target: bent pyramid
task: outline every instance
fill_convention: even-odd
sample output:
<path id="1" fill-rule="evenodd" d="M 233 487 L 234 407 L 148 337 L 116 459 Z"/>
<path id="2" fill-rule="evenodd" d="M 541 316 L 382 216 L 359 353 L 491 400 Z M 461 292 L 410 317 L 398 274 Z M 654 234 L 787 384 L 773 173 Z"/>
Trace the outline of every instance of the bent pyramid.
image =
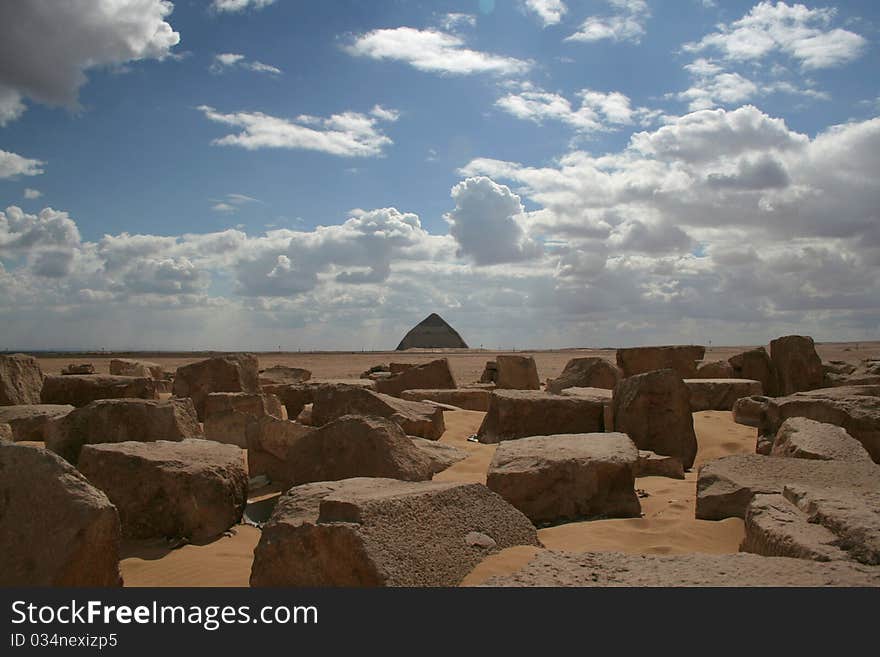
<path id="1" fill-rule="evenodd" d="M 408 332 L 398 346 L 396 350 L 404 350 L 414 348 L 458 348 L 467 349 L 468 347 L 459 334 L 444 320 L 437 313 L 433 313 Z"/>

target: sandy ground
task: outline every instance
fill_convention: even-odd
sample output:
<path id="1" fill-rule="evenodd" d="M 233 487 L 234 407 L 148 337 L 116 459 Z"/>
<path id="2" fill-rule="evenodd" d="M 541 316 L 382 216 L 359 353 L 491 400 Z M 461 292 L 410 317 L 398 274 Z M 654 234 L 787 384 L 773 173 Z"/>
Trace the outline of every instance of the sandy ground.
<path id="1" fill-rule="evenodd" d="M 643 517 L 634 519 L 600 520 L 565 524 L 539 530 L 540 541 L 548 548 L 570 551 L 609 550 L 651 554 L 674 554 L 691 552 L 724 553 L 736 552 L 743 535 L 742 521 L 738 519 L 713 522 L 694 519 L 696 467 L 703 462 L 729 454 L 754 451 L 755 430 L 735 424 L 729 412 L 701 412 L 694 415 L 699 448 L 695 469 L 682 480 L 654 477 L 639 478 L 635 486 L 649 495 L 641 500 Z M 225 536 L 207 545 L 187 545 L 171 551 L 163 541 L 127 541 L 123 548 L 122 571 L 126 586 L 247 586 L 254 548 L 259 540 L 259 530 L 240 524 L 232 536 Z M 477 431 L 484 414 L 472 410 L 445 413 L 447 430 L 440 441 L 468 450 L 470 457 L 435 476 L 435 480 L 485 483 L 487 470 L 496 446 L 468 442 L 467 438 Z M 491 557 L 478 566 L 464 581 L 464 585 L 477 584 L 494 575 L 513 571 L 528 562 L 535 553 L 534 548 L 511 548 Z"/>

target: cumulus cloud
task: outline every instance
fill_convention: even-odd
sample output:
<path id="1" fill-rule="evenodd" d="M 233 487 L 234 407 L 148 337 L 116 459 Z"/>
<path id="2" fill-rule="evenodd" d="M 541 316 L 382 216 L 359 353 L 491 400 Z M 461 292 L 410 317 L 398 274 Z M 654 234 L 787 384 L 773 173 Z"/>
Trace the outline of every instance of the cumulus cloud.
<path id="1" fill-rule="evenodd" d="M 530 62 L 467 48 L 463 39 L 458 35 L 431 29 L 424 30 L 408 27 L 378 29 L 358 36 L 344 48 L 349 54 L 379 60 L 402 61 L 421 71 L 454 75 L 466 75 L 484 73 L 507 75 L 523 73 L 532 67 Z"/>
<path id="2" fill-rule="evenodd" d="M 222 73 L 227 70 L 232 69 L 242 69 L 254 72 L 275 75 L 281 75 L 283 71 L 279 68 L 256 60 L 248 60 L 243 54 L 235 53 L 221 53 L 215 55 L 209 70 L 214 73 Z"/>
<path id="3" fill-rule="evenodd" d="M 25 199 L 31 200 L 39 198 L 42 196 L 42 192 L 36 189 L 30 188 L 25 188 L 23 195 Z"/>
<path id="4" fill-rule="evenodd" d="M 651 15 L 647 2 L 643 0 L 605 0 L 611 5 L 612 13 L 602 16 L 591 16 L 584 21 L 579 30 L 564 40 L 571 42 L 592 42 L 606 40 L 617 42 L 628 41 L 638 43 L 646 32 L 645 26 Z"/>
<path id="5" fill-rule="evenodd" d="M 526 8 L 540 19 L 544 27 L 558 24 L 569 9 L 562 0 L 524 0 Z"/>
<path id="6" fill-rule="evenodd" d="M 11 152 L 0 150 L 0 179 L 11 178 L 18 176 L 33 176 L 43 174 L 42 166 L 44 162 L 34 159 L 26 158 Z"/>
<path id="7" fill-rule="evenodd" d="M 844 29 L 830 27 L 837 11 L 832 8 L 809 8 L 802 4 L 790 5 L 784 2 L 762 1 L 753 7 L 748 14 L 729 24 L 720 24 L 717 31 L 706 36 L 699 41 L 684 45 L 684 51 L 697 52 L 714 49 L 727 59 L 737 61 L 751 61 L 760 60 L 774 53 L 784 54 L 799 62 L 804 69 L 819 69 L 839 66 L 858 58 L 864 52 L 867 42 L 861 35 Z"/>
<path id="8" fill-rule="evenodd" d="M 166 20 L 173 10 L 173 4 L 165 0 L 105 0 L 98 2 L 75 0 L 60 3 L 53 0 L 30 0 L 26 2 L 5 2 L 0 5 L 0 125 L 17 118 L 24 111 L 23 98 L 51 105 L 76 106 L 79 88 L 86 82 L 86 72 L 90 69 L 120 65 L 144 59 L 161 59 L 171 54 L 171 48 L 179 43 L 180 37 Z"/>
<path id="9" fill-rule="evenodd" d="M 368 157 L 381 155 L 385 147 L 393 143 L 390 137 L 383 133 L 379 124 L 396 120 L 398 115 L 395 111 L 376 106 L 369 115 L 356 112 L 346 112 L 325 118 L 307 115 L 301 115 L 293 119 L 278 118 L 258 112 L 239 112 L 224 114 L 207 105 L 198 108 L 209 120 L 222 124 L 242 128 L 242 132 L 227 135 L 211 142 L 216 145 L 241 147 L 250 150 L 265 148 L 278 148 L 312 150 L 344 157 Z"/>

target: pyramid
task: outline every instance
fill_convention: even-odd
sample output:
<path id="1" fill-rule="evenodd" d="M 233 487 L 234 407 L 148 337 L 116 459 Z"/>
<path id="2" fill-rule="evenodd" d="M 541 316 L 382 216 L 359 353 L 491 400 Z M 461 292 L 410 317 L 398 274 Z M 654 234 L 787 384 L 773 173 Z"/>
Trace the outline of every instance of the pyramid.
<path id="1" fill-rule="evenodd" d="M 403 350 L 415 348 L 427 349 L 438 348 L 456 348 L 467 349 L 468 347 L 459 334 L 444 320 L 437 313 L 432 313 L 408 332 L 398 346 L 396 350 Z"/>

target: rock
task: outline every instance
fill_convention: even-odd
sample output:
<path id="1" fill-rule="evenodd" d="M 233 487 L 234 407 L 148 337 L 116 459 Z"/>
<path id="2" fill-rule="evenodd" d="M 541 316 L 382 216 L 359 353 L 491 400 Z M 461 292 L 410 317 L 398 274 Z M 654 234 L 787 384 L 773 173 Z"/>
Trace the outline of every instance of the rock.
<path id="1" fill-rule="evenodd" d="M 282 496 L 265 526 L 255 551 L 250 586 L 324 587 L 329 586 L 455 586 L 485 557 L 499 550 L 517 545 L 539 545 L 535 528 L 525 516 L 481 484 L 410 482 L 372 478 L 359 478 L 333 482 L 320 482 L 293 488 Z M 493 541 L 474 541 L 473 532 L 481 533 Z"/>
<path id="2" fill-rule="evenodd" d="M 614 392 L 614 421 L 616 430 L 628 434 L 639 449 L 653 451 L 659 454 L 678 457 L 685 469 L 692 467 L 697 451 L 697 444 L 690 404 L 690 392 L 684 382 L 674 370 L 665 369 L 632 376 L 620 382 Z"/>
<path id="3" fill-rule="evenodd" d="M 756 427 L 760 426 L 761 419 L 770 401 L 769 397 L 759 395 L 755 395 L 738 399 L 734 404 L 733 409 L 733 418 L 736 423 L 752 427 Z"/>
<path id="4" fill-rule="evenodd" d="M 842 427 L 814 421 L 806 418 L 796 417 L 787 420 L 782 424 L 775 438 L 770 454 L 776 456 L 822 460 L 832 460 L 871 463 L 871 458 L 860 442 L 851 437 Z"/>
<path id="5" fill-rule="evenodd" d="M 24 354 L 13 354 L 11 355 L 0 355 L 0 406 L 39 404 L 44 377 L 36 359 Z"/>
<path id="6" fill-rule="evenodd" d="M 540 390 L 540 384 L 536 364 L 533 357 L 529 356 L 505 355 L 499 355 L 496 360 L 497 366 L 496 383 L 498 388 L 503 389 L 528 390 Z"/>
<path id="7" fill-rule="evenodd" d="M 674 369 L 681 378 L 694 378 L 696 374 L 696 361 L 703 360 L 705 353 L 705 346 L 674 346 L 642 347 L 618 349 L 616 353 L 617 364 L 625 378 L 640 374 L 663 369 Z"/>
<path id="8" fill-rule="evenodd" d="M 409 437 L 413 445 L 422 451 L 429 457 L 433 474 L 439 473 L 457 463 L 469 457 L 469 453 L 467 451 L 439 442 L 416 437 Z"/>
<path id="9" fill-rule="evenodd" d="M 310 379 L 312 375 L 311 371 L 302 368 L 298 368 L 279 365 L 275 365 L 259 372 L 259 381 L 261 385 L 286 384 L 293 384 L 302 383 Z"/>
<path id="10" fill-rule="evenodd" d="M 604 411 L 602 402 L 568 396 L 556 395 L 539 391 L 513 390 L 497 390 L 491 394 L 489 409 L 477 433 L 480 443 L 494 443 L 533 436 L 600 432 L 604 430 Z"/>
<path id="11" fill-rule="evenodd" d="M 485 365 L 484 370 L 478 383 L 491 384 L 495 384 L 497 381 L 497 361 L 487 361 Z"/>
<path id="12" fill-rule="evenodd" d="M 133 398 L 154 400 L 159 398 L 156 383 L 152 378 L 103 375 L 78 375 L 56 376 L 45 376 L 41 397 L 43 404 L 68 405 L 82 407 L 94 401 L 105 399 Z"/>
<path id="13" fill-rule="evenodd" d="M 137 377 L 148 377 L 156 379 L 164 379 L 164 373 L 162 367 L 156 363 L 131 359 L 114 358 L 110 360 L 109 369 L 111 375 L 115 375 Z"/>
<path id="14" fill-rule="evenodd" d="M 287 419 L 286 411 L 277 396 L 270 394 L 232 393 L 224 392 L 222 393 L 210 393 L 205 400 L 205 417 L 204 426 L 205 438 L 222 443 L 237 445 L 242 448 L 247 448 L 246 428 L 250 418 L 269 415 L 283 419 Z"/>
<path id="15" fill-rule="evenodd" d="M 490 398 L 490 391 L 479 389 L 469 389 L 461 388 L 452 390 L 442 389 L 415 389 L 403 391 L 400 395 L 403 400 L 421 402 L 428 401 L 450 405 L 467 410 L 487 412 Z"/>
<path id="16" fill-rule="evenodd" d="M 802 417 L 842 427 L 866 449 L 875 463 L 880 461 L 880 386 L 854 386 L 821 389 L 773 399 L 768 405 L 762 417 L 759 433 L 771 440 L 786 420 L 792 417 Z"/>
<path id="17" fill-rule="evenodd" d="M 734 376 L 738 378 L 761 381 L 763 394 L 770 396 L 777 396 L 777 377 L 775 369 L 770 357 L 762 346 L 758 348 L 749 350 L 731 357 L 728 361 L 734 371 Z"/>
<path id="18" fill-rule="evenodd" d="M 389 374 L 393 375 L 397 375 L 402 373 L 411 368 L 417 367 L 417 364 L 412 363 L 408 363 L 390 362 L 388 370 Z"/>
<path id="19" fill-rule="evenodd" d="M 880 362 L 867 358 L 856 365 L 842 361 L 831 361 L 823 364 L 824 377 L 823 382 L 823 387 L 832 387 L 862 385 L 880 385 Z"/>
<path id="20" fill-rule="evenodd" d="M 272 394 L 276 396 L 285 408 L 288 418 L 296 418 L 302 411 L 306 404 L 311 404 L 314 399 L 314 392 L 318 387 L 313 384 L 274 384 L 261 386 L 264 394 Z"/>
<path id="21" fill-rule="evenodd" d="M 808 485 L 823 488 L 845 487 L 854 491 L 875 491 L 880 489 L 880 467 L 874 464 L 772 457 L 755 454 L 738 454 L 717 459 L 701 466 L 698 473 L 696 512 L 696 519 L 718 520 L 730 517 L 744 517 L 746 509 L 753 496 L 759 494 L 781 494 L 785 486 Z"/>
<path id="22" fill-rule="evenodd" d="M 690 407 L 692 412 L 708 410 L 731 411 L 738 400 L 745 397 L 758 396 L 762 395 L 762 387 L 759 381 L 743 379 L 685 379 L 684 382 L 690 393 Z"/>
<path id="23" fill-rule="evenodd" d="M 409 349 L 444 349 L 448 348 L 457 349 L 468 349 L 467 345 L 458 333 L 444 320 L 437 313 L 432 313 L 413 328 L 407 333 L 397 347 L 398 352 Z"/>
<path id="24" fill-rule="evenodd" d="M 261 392 L 258 379 L 258 360 L 253 354 L 231 354 L 224 356 L 211 358 L 178 368 L 174 379 L 173 390 L 174 397 L 191 397 L 201 422 L 205 416 L 204 410 L 206 398 L 211 392 L 245 392 L 255 394 Z"/>
<path id="25" fill-rule="evenodd" d="M 554 522 L 595 517 L 639 517 L 641 510 L 634 488 L 634 471 L 639 452 L 627 435 L 620 433 L 594 433 L 529 437 L 500 443 L 488 469 L 487 486 L 535 522 Z"/>
<path id="26" fill-rule="evenodd" d="M 92 484 L 104 492 L 119 511 L 123 535 L 130 538 L 181 537 L 194 542 L 207 541 L 220 535 L 240 520 L 246 503 L 248 482 L 242 449 L 209 441 L 188 439 L 180 442 L 160 441 L 148 443 L 134 441 L 84 446 L 79 461 L 79 469 Z"/>
<path id="27" fill-rule="evenodd" d="M 775 339 L 770 344 L 770 357 L 773 363 L 777 378 L 777 394 L 782 395 L 788 395 L 798 392 L 817 389 L 823 387 L 824 372 L 821 360 L 816 352 L 812 338 L 803 336 L 792 335 Z"/>
<path id="28" fill-rule="evenodd" d="M 14 442 L 13 432 L 12 428 L 9 424 L 5 423 L 0 423 L 0 443 L 10 443 Z"/>
<path id="29" fill-rule="evenodd" d="M 600 388 L 589 388 L 575 387 L 562 390 L 560 394 L 563 396 L 569 396 L 592 401 L 603 405 L 603 430 L 607 432 L 614 431 L 613 406 L 613 394 L 611 390 Z"/>
<path id="30" fill-rule="evenodd" d="M 658 476 L 679 479 L 685 479 L 684 469 L 680 460 L 676 457 L 660 455 L 648 450 L 638 450 L 638 460 L 635 467 L 634 472 L 635 477 Z"/>
<path id="31" fill-rule="evenodd" d="M 613 390 L 621 378 L 621 372 L 617 367 L 603 358 L 591 357 L 587 358 L 576 358 L 569 361 L 558 378 L 547 382 L 546 391 L 556 394 L 561 394 L 566 388 L 596 388 Z"/>
<path id="32" fill-rule="evenodd" d="M 330 384 L 318 387 L 315 391 L 312 412 L 312 421 L 318 427 L 346 415 L 370 415 L 388 418 L 397 423 L 406 434 L 434 440 L 439 439 L 445 430 L 442 410 L 431 405 L 408 401 L 368 390 L 345 385 Z"/>
<path id="33" fill-rule="evenodd" d="M 728 361 L 703 361 L 697 365 L 696 378 L 703 379 L 728 379 L 737 378 L 733 368 Z"/>
<path id="34" fill-rule="evenodd" d="M 292 465 L 288 460 L 288 454 L 295 443 L 316 430 L 294 421 L 283 420 L 270 415 L 250 417 L 246 426 L 247 456 L 248 472 L 250 477 L 265 476 L 271 481 L 279 483 L 291 481 L 293 477 L 290 471 Z"/>
<path id="35" fill-rule="evenodd" d="M 538 586 L 543 587 L 601 587 L 616 586 L 639 587 L 749 587 L 785 586 L 800 587 L 851 586 L 880 587 L 880 569 L 844 562 L 821 563 L 781 557 L 769 558 L 747 553 L 714 555 L 710 554 L 656 555 L 643 555 L 606 552 L 577 554 L 566 552 L 542 551 L 524 567 L 513 574 L 491 577 L 483 586 L 500 587 Z"/>
<path id="36" fill-rule="evenodd" d="M 303 409 L 295 419 L 295 421 L 305 425 L 313 426 L 312 415 L 312 409 L 313 405 L 311 403 L 305 405 Z"/>
<path id="37" fill-rule="evenodd" d="M 95 374 L 96 371 L 94 365 L 90 363 L 70 363 L 61 372 L 62 375 L 86 375 Z"/>
<path id="38" fill-rule="evenodd" d="M 5 406 L 0 407 L 0 423 L 6 423 L 11 427 L 14 441 L 33 441 L 44 442 L 48 434 L 50 427 L 55 420 L 62 418 L 75 409 L 70 405 L 49 405 L 37 404 L 35 405 L 27 405 Z"/>
<path id="39" fill-rule="evenodd" d="M 191 399 L 150 400 L 131 399 L 98 400 L 84 407 L 76 409 L 52 424 L 46 437 L 46 447 L 72 463 L 77 464 L 82 446 L 90 444 L 128 442 L 179 441 L 191 438 L 203 438 L 202 430 L 197 420 Z"/>
<path id="40" fill-rule="evenodd" d="M 407 368 L 401 372 L 390 377 L 376 381 L 376 392 L 399 397 L 403 391 L 414 389 L 453 389 L 457 387 L 446 358 L 442 358 Z"/>
<path id="41" fill-rule="evenodd" d="M 95 488 L 74 468 L 55 454 L 40 448 L 6 443 L 0 445 L 0 587 L 29 587 L 42 586 L 65 587 L 102 587 L 121 586 L 122 580 L 119 569 L 120 523 L 117 511 L 105 494 Z"/>
<path id="42" fill-rule="evenodd" d="M 390 376 L 391 374 L 390 370 L 388 365 L 384 364 L 373 366 L 361 373 L 360 378 L 365 379 L 370 378 L 374 375 L 380 375 Z"/>

